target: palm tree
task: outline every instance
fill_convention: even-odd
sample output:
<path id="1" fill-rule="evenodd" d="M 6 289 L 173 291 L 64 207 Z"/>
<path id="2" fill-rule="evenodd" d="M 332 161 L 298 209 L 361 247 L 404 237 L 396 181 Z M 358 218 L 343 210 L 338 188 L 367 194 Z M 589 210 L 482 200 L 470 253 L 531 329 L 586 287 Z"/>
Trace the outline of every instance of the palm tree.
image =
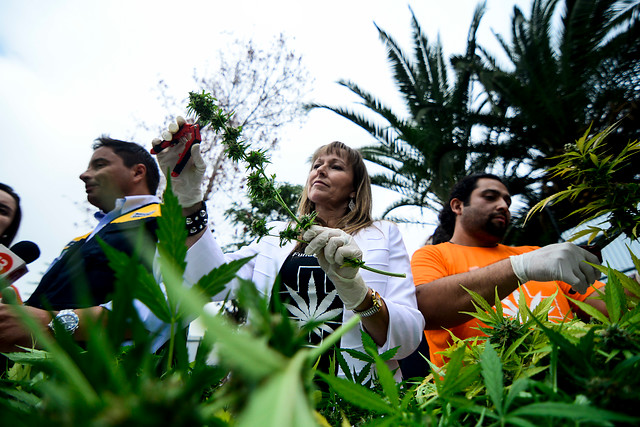
<path id="1" fill-rule="evenodd" d="M 514 216 L 517 225 L 528 208 L 549 194 L 565 188 L 566 184 L 543 173 L 554 161 L 549 158 L 561 154 L 565 145 L 576 141 L 591 124 L 593 132 L 599 132 L 615 122 L 622 120 L 610 142 L 621 147 L 631 139 L 639 138 L 638 104 L 640 81 L 640 51 L 639 0 L 534 0 L 529 19 L 517 6 L 513 9 L 511 43 L 497 36 L 511 64 L 503 68 L 486 49 L 476 44 L 476 32 L 485 9 L 484 1 L 477 6 L 469 31 L 466 53 L 450 58 L 450 66 L 455 72 L 455 80 L 450 84 L 447 64 L 440 42 L 429 44 L 412 10 L 413 54 L 408 57 L 389 34 L 378 28 L 380 38 L 388 46 L 388 57 L 394 71 L 394 80 L 406 106 L 408 118 L 400 117 L 381 101 L 352 82 L 339 81 L 361 99 L 367 115 L 345 108 L 314 104 L 310 107 L 326 108 L 348 119 L 371 134 L 376 142 L 360 149 L 365 159 L 383 167 L 385 172 L 372 176 L 373 184 L 396 191 L 402 198 L 387 208 L 385 215 L 399 206 L 413 205 L 438 210 L 447 197 L 452 184 L 467 173 L 489 169 L 504 176 L 512 193 L 524 195 L 525 207 Z M 546 244 L 557 240 L 560 232 L 580 219 L 565 218 L 569 211 L 589 201 L 586 193 L 584 200 L 546 210 L 525 228 L 516 227 L 510 238 L 510 243 Z M 619 181 L 633 181 L 636 172 L 627 167 Z"/>
<path id="2" fill-rule="evenodd" d="M 392 37 L 376 25 L 381 40 L 388 48 L 388 58 L 392 66 L 395 82 L 409 113 L 407 118 L 400 117 L 388 106 L 353 82 L 343 80 L 338 83 L 355 93 L 367 111 L 367 116 L 347 108 L 313 104 L 309 108 L 326 108 L 348 119 L 372 135 L 376 142 L 359 149 L 364 158 L 384 168 L 384 172 L 372 176 L 372 184 L 395 191 L 401 195 L 401 199 L 387 208 L 384 215 L 401 206 L 415 206 L 424 207 L 437 211 L 447 199 L 451 186 L 471 170 L 484 170 L 489 158 L 485 156 L 475 158 L 471 166 L 473 150 L 470 131 L 475 124 L 471 119 L 472 71 L 462 69 L 456 74 L 454 83 L 450 83 L 448 64 L 444 57 L 440 41 L 430 45 L 411 9 L 413 40 L 413 56 L 407 56 Z M 485 8 L 484 3 L 477 6 L 469 32 L 466 54 L 459 59 L 473 60 L 476 49 L 476 32 Z"/>
<path id="3" fill-rule="evenodd" d="M 560 0 L 533 0 L 530 19 L 526 19 L 521 10 L 515 6 L 512 21 L 511 44 L 498 37 L 511 63 L 502 69 L 493 57 L 483 50 L 482 64 L 478 70 L 478 78 L 486 90 L 486 102 L 491 105 L 491 116 L 500 120 L 501 149 L 498 154 L 514 168 L 524 163 L 526 173 L 512 180 L 512 189 L 524 194 L 530 206 L 550 194 L 566 188 L 566 183 L 545 175 L 542 171 L 555 163 L 549 158 L 562 154 L 566 144 L 573 143 L 591 126 L 594 134 L 621 120 L 616 136 L 610 141 L 615 147 L 623 147 L 629 139 L 635 139 L 639 136 L 638 104 L 640 81 L 640 29 L 639 25 L 640 5 L 639 0 L 566 0 L 559 21 L 555 21 L 561 4 Z M 578 219 L 564 218 L 577 204 L 554 205 L 554 217 L 550 217 L 548 209 L 531 225 L 526 240 L 542 244 L 557 240 L 559 232 L 573 226 Z M 626 180 L 632 179 L 636 172 L 628 168 L 620 174 L 627 174 Z M 544 234 L 541 230 L 552 230 L 556 232 Z M 479 66 L 479 62 L 474 62 L 471 68 Z"/>

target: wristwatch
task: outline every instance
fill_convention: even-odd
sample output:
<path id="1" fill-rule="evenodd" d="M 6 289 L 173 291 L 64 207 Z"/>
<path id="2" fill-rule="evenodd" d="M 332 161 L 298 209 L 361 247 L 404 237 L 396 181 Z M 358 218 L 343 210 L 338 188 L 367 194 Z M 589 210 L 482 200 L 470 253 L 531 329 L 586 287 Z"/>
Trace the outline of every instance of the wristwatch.
<path id="1" fill-rule="evenodd" d="M 354 310 L 352 311 L 362 318 L 371 316 L 377 313 L 381 310 L 382 305 L 380 296 L 377 292 L 372 290 L 372 306 L 366 310 L 360 311 Z"/>
<path id="2" fill-rule="evenodd" d="M 69 309 L 65 309 L 58 312 L 54 319 L 52 319 L 48 326 L 51 330 L 55 332 L 54 326 L 54 322 L 61 324 L 68 333 L 73 334 L 79 325 L 79 318 L 77 314 L 73 310 Z"/>

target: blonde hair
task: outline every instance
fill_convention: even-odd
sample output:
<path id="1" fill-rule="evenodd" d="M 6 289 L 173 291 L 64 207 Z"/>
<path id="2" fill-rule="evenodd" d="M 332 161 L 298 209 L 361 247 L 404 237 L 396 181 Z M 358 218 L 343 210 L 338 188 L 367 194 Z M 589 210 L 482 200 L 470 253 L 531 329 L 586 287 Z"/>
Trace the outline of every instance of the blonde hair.
<path id="1" fill-rule="evenodd" d="M 321 156 L 334 154 L 339 156 L 346 160 L 348 166 L 352 168 L 353 174 L 353 183 L 355 191 L 355 196 L 353 201 L 355 206 L 352 210 L 347 212 L 338 222 L 334 228 L 339 228 L 349 234 L 354 234 L 360 230 L 369 226 L 373 223 L 371 211 L 372 207 L 371 181 L 362 157 L 358 151 L 349 147 L 340 141 L 335 141 L 319 148 L 313 155 L 311 159 L 311 166 Z M 308 215 L 315 211 L 315 204 L 308 197 L 308 182 L 304 187 L 298 208 L 297 216 Z M 322 224 L 322 220 L 318 217 L 318 222 Z"/>

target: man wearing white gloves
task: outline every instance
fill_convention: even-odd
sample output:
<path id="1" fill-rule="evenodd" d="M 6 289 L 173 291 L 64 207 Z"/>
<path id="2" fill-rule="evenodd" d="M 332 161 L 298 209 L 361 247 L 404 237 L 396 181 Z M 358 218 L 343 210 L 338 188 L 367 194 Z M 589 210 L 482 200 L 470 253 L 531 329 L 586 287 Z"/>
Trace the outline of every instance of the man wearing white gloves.
<path id="1" fill-rule="evenodd" d="M 605 304 L 594 296 L 595 289 L 605 285 L 595 280 L 600 276 L 598 270 L 586 263 L 599 263 L 596 256 L 571 243 L 552 244 L 542 248 L 531 246 L 512 247 L 499 244 L 510 222 L 509 208 L 511 201 L 509 191 L 497 176 L 489 174 L 478 174 L 465 177 L 452 190 L 448 204 L 440 213 L 440 230 L 450 239 L 439 244 L 425 246 L 414 253 L 411 265 L 417 292 L 418 306 L 425 319 L 425 333 L 429 347 L 431 360 L 440 367 L 444 362 L 439 352 L 445 350 L 452 342 L 450 333 L 461 339 L 479 335 L 477 320 L 462 312 L 474 312 L 471 297 L 463 287 L 479 294 L 491 304 L 495 300 L 495 289 L 501 299 L 505 316 L 515 316 L 522 291 L 531 310 L 543 300 L 558 292 L 549 314 L 549 319 L 559 321 L 573 317 L 574 308 L 565 296 L 585 302 L 606 313 Z M 586 315 L 576 310 L 575 314 Z"/>

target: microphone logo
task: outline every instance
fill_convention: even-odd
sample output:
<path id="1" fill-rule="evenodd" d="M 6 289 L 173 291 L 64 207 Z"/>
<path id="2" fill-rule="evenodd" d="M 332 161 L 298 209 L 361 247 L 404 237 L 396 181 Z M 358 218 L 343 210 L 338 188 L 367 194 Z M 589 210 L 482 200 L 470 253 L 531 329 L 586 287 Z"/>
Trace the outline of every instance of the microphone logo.
<path id="1" fill-rule="evenodd" d="M 13 282 L 24 275 L 28 271 L 26 264 L 38 258 L 40 254 L 40 250 L 34 242 L 23 241 L 13 245 L 10 249 L 0 243 L 0 281 L 12 283 Z"/>
<path id="2" fill-rule="evenodd" d="M 13 265 L 13 261 L 11 257 L 8 254 L 0 252 L 0 274 L 3 274 L 7 272 L 11 269 Z"/>

